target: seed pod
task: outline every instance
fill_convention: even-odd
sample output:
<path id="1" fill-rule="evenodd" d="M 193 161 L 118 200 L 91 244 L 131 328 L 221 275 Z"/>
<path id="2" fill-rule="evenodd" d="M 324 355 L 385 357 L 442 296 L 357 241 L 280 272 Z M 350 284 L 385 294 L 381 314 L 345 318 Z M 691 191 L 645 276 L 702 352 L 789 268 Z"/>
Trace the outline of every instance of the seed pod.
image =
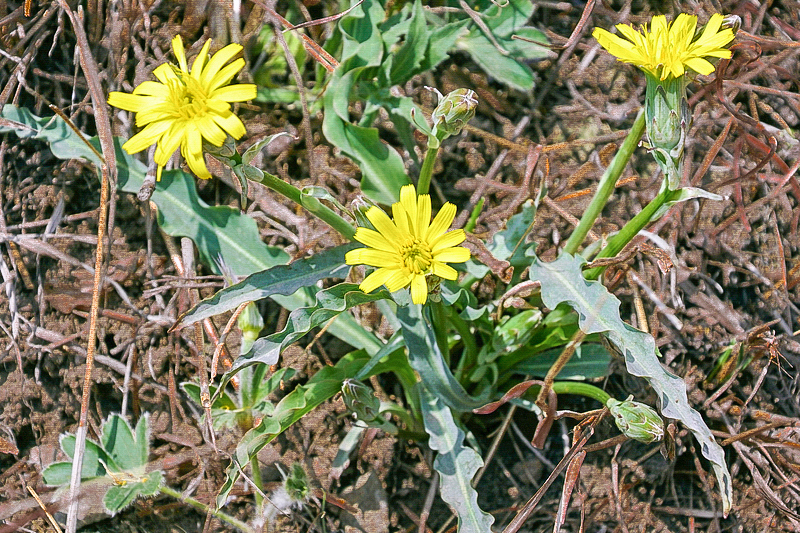
<path id="1" fill-rule="evenodd" d="M 664 434 L 663 421 L 658 413 L 648 405 L 630 400 L 632 396 L 623 401 L 618 401 L 612 398 L 608 399 L 606 404 L 614 418 L 617 426 L 624 435 L 630 438 L 647 444 L 661 440 Z"/>
<path id="2" fill-rule="evenodd" d="M 355 415 L 357 419 L 367 423 L 374 421 L 380 415 L 380 401 L 374 394 L 373 390 L 358 380 L 348 378 L 343 381 L 342 388 L 343 400 L 348 409 Z"/>

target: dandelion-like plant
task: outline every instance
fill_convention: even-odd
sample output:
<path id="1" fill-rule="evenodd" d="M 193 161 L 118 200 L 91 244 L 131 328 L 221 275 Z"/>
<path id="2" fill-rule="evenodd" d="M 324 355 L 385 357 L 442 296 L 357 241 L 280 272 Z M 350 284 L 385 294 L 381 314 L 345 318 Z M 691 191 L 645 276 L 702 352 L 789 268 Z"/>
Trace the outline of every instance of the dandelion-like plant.
<path id="1" fill-rule="evenodd" d="M 615 26 L 625 39 L 613 34 L 602 28 L 594 28 L 593 35 L 602 46 L 621 61 L 633 64 L 664 81 L 669 75 L 677 78 L 684 75 L 686 67 L 700 74 L 707 75 L 714 71 L 714 67 L 705 57 L 730 58 L 732 53 L 724 47 L 734 39 L 734 30 L 729 27 L 722 28 L 725 17 L 720 14 L 712 15 L 701 34 L 696 37 L 697 16 L 681 13 L 672 23 L 668 23 L 664 15 L 653 16 L 649 30 L 644 24 L 639 32 L 632 25 L 620 24 Z"/>
<path id="2" fill-rule="evenodd" d="M 157 143 L 154 159 L 158 166 L 157 175 L 159 180 L 163 168 L 178 147 L 191 170 L 200 178 L 207 179 L 211 177 L 203 157 L 203 139 L 215 146 L 222 146 L 228 134 L 235 139 L 241 138 L 246 131 L 243 123 L 231 110 L 231 103 L 254 99 L 257 93 L 255 84 L 228 84 L 246 63 L 242 57 L 225 66 L 243 47 L 238 44 L 229 44 L 208 58 L 211 39 L 206 42 L 189 70 L 181 36 L 176 36 L 171 42 L 178 66 L 165 62 L 152 72 L 159 81 L 145 81 L 135 88 L 133 93 L 111 92 L 108 101 L 110 105 L 136 113 L 136 125 L 144 128 L 122 146 L 131 155 Z"/>
<path id="3" fill-rule="evenodd" d="M 455 204 L 446 203 L 431 223 L 431 202 L 429 194 L 417 195 L 414 185 L 406 185 L 400 191 L 400 201 L 392 205 L 393 220 L 378 207 L 372 207 L 365 214 L 376 230 L 359 227 L 354 238 L 368 247 L 349 251 L 345 258 L 348 265 L 363 264 L 378 267 L 358 287 L 368 293 L 384 284 L 391 293 L 410 286 L 412 299 L 415 304 L 423 304 L 427 301 L 428 291 L 427 277 L 431 276 L 451 280 L 457 279 L 457 271 L 446 263 L 465 263 L 470 257 L 469 250 L 458 245 L 465 240 L 465 232 L 461 229 L 447 231 L 454 219 L 456 212 Z"/>

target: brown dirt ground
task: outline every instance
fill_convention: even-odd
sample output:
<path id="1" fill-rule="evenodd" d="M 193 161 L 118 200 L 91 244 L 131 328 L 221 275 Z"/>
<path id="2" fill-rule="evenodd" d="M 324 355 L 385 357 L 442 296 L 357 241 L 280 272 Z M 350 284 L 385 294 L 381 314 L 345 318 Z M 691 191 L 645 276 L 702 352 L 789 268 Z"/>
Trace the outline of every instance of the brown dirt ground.
<path id="1" fill-rule="evenodd" d="M 630 443 L 588 455 L 564 530 L 607 531 L 800 531 L 800 433 L 798 311 L 800 186 L 789 170 L 799 159 L 798 143 L 789 135 L 799 124 L 800 2 L 721 1 L 722 12 L 740 14 L 743 24 L 722 92 L 698 82 L 691 87 L 694 122 L 688 151 L 687 180 L 728 197 L 724 202 L 689 202 L 676 207 L 649 230 L 675 251 L 673 275 L 662 275 L 651 255 L 637 252 L 608 281 L 635 325 L 635 301 L 641 301 L 666 363 L 687 381 L 692 398 L 723 442 L 734 479 L 734 511 L 723 520 L 709 468 L 686 431 L 678 431 L 676 459 L 668 462 L 651 447 Z M 0 232 L 3 291 L 0 308 L 0 530 L 50 531 L 25 485 L 49 497 L 40 480 L 42 469 L 58 456 L 58 436 L 76 429 L 82 395 L 92 277 L 82 265 L 93 265 L 100 189 L 93 170 L 79 161 L 58 161 L 43 144 L 5 135 L 0 138 Z M 642 95 L 642 76 L 597 50 L 588 30 L 624 21 L 643 22 L 654 9 L 646 2 L 599 4 L 577 42 L 556 50 L 559 58 L 531 64 L 540 80 L 530 96 L 511 92 L 484 77 L 461 56 L 442 65 L 433 75 L 400 88 L 430 107 L 433 101 L 420 86 L 432 83 L 445 92 L 460 85 L 475 88 L 482 103 L 469 131 L 449 141 L 435 169 L 435 182 L 461 209 L 461 223 L 477 198 L 488 198 L 475 233 L 487 238 L 545 181 L 551 199 L 540 209 L 533 234 L 540 257 L 550 260 L 591 197 L 590 193 L 621 136 L 632 123 Z M 107 273 L 124 288 L 128 304 L 112 289 L 104 288 L 89 412 L 90 435 L 125 402 L 129 417 L 152 414 L 153 458 L 164 468 L 169 485 L 212 503 L 238 435 L 218 434 L 216 454 L 203 437 L 198 409 L 174 387 L 199 373 L 192 332 L 167 333 L 172 320 L 190 304 L 170 251 L 177 244 L 147 228 L 144 207 L 129 194 L 115 195 L 114 230 Z M 421 513 L 430 511 L 429 527 L 438 532 L 450 515 L 443 502 L 424 503 L 432 480 L 431 457 L 423 447 L 379 433 L 361 447 L 356 460 L 338 481 L 330 479 L 331 461 L 351 422 L 339 398 L 314 411 L 260 453 L 268 487 L 281 480 L 276 466 L 303 462 L 315 487 L 331 494 L 279 519 L 274 531 L 383 531 L 410 531 Z M 65 111 L 82 131 L 95 133 L 85 78 L 75 62 L 75 34 L 56 2 L 33 1 L 31 18 L 24 17 L 22 2 L 0 0 L 0 102 L 26 106 L 39 115 L 49 115 L 48 101 Z M 170 37 L 179 31 L 188 41 L 207 36 L 226 41 L 224 2 L 158 3 L 144 20 L 139 11 L 154 2 L 87 2 L 86 30 L 107 90 L 119 88 L 121 79 L 138 84 L 148 73 L 131 67 L 144 42 L 166 53 Z M 481 504 L 504 526 L 551 472 L 527 447 L 536 419 L 522 412 L 480 484 Z M 312 175 L 302 134 L 263 165 L 294 183 L 332 186 L 345 204 L 354 198 L 357 168 L 331 151 L 321 134 L 321 116 L 310 117 L 315 152 L 323 164 Z M 92 500 L 84 531 L 157 532 L 228 530 L 224 525 L 167 498 L 140 501 L 116 518 L 105 520 Z M 294 253 L 328 245 L 327 228 L 267 192 L 259 191 L 250 204 L 266 239 Z M 612 232 L 657 193 L 660 178 L 649 155 L 639 149 L 594 233 Z M 299 370 L 289 388 L 346 351 L 337 339 L 309 337 L 287 352 L 281 363 Z M 302 128 L 299 109 L 248 104 L 241 107 L 250 136 Z M 531 23 L 549 30 L 552 43 L 563 45 L 579 21 L 583 3 L 540 3 Z M 753 359 L 714 401 L 707 401 L 722 385 L 703 382 L 729 341 L 744 342 Z M 558 480 L 520 531 L 550 531 L 560 496 Z M 230 177 L 197 184 L 208 203 L 239 205 Z M 251 490 L 240 484 L 227 510 L 245 521 L 252 515 Z M 623 396 L 630 391 L 647 400 L 644 385 L 615 372 L 604 386 Z M 543 454 L 547 461 L 558 462 L 570 427 L 565 424 L 553 430 Z M 485 449 L 501 419 L 488 417 L 469 425 Z M 530 146 L 545 146 L 530 185 L 522 182 Z M 43 230 L 61 199 L 67 208 L 55 234 L 45 239 Z M 270 303 L 262 307 L 269 325 L 282 323 L 286 313 Z M 244 38 L 261 24 L 263 10 L 244 2 L 251 15 Z M 370 511 L 356 517 L 341 509 L 340 498 Z M 380 328 L 373 308 L 358 310 L 359 319 Z M 710 14 L 711 2 L 692 2 L 683 9 Z M 778 149 L 760 169 L 751 172 L 764 157 L 772 136 Z M 670 307 L 674 322 L 655 310 L 656 298 Z M 396 383 L 374 380 L 387 395 L 396 393 Z M 475 293 L 491 293 L 494 280 L 487 277 Z M 129 362 L 135 375 L 127 390 L 122 381 Z M 206 296 L 222 284 L 216 277 L 200 291 Z M 269 213 L 284 229 L 271 227 L 259 213 Z M 236 354 L 239 340 L 232 334 L 226 342 Z M 49 508 L 63 519 L 61 502 Z M 585 410 L 578 400 L 564 407 Z M 606 424 L 600 438 L 615 434 Z M 390 138 L 391 124 L 380 124 Z M 228 316 L 215 320 L 220 330 Z"/>

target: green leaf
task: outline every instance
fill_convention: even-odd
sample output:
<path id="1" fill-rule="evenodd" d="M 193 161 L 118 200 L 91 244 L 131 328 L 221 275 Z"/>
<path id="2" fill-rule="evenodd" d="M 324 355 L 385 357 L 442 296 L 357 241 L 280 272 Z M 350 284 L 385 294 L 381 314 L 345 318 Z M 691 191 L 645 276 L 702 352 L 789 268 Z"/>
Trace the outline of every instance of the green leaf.
<path id="1" fill-rule="evenodd" d="M 399 192 L 402 186 L 410 183 L 402 159 L 398 153 L 380 140 L 377 129 L 358 126 L 351 123 L 347 111 L 349 94 L 360 75 L 362 69 L 357 69 L 340 76 L 336 74 L 331 81 L 324 97 L 324 106 L 323 133 L 328 140 L 357 163 L 362 172 L 361 188 L 363 193 L 374 201 L 386 204 L 394 203 L 399 197 Z"/>
<path id="2" fill-rule="evenodd" d="M 429 36 L 423 10 L 420 1 L 416 0 L 411 11 L 410 25 L 405 37 L 405 41 L 401 47 L 392 54 L 393 61 L 389 75 L 389 85 L 403 84 L 419 72 L 428 46 Z"/>
<path id="3" fill-rule="evenodd" d="M 470 411 L 487 403 L 491 391 L 487 391 L 479 397 L 471 397 L 457 381 L 446 364 L 434 336 L 433 329 L 428 320 L 422 315 L 422 305 L 411 305 L 398 308 L 397 317 L 401 324 L 403 335 L 408 351 L 409 364 L 419 375 L 426 388 L 438 396 L 450 407 L 460 412 Z"/>
<path id="4" fill-rule="evenodd" d="M 383 8 L 377 0 L 364 0 L 361 5 L 349 12 L 339 23 L 338 27 L 342 35 L 343 46 L 340 64 L 340 68 L 346 71 L 363 66 L 376 66 L 381 64 L 384 50 L 382 38 L 378 26 L 383 21 L 385 14 Z M 356 2 L 352 1 L 351 6 Z"/>
<path id="5" fill-rule="evenodd" d="M 611 360 L 611 355 L 601 344 L 590 344 L 584 343 L 578 346 L 574 354 L 557 376 L 561 380 L 580 380 L 595 379 L 605 377 L 609 374 L 609 367 Z M 509 369 L 517 374 L 544 377 L 562 352 L 564 347 L 548 350 L 522 360 Z"/>
<path id="6" fill-rule="evenodd" d="M 81 478 L 86 479 L 102 478 L 95 486 L 95 490 L 106 490 L 103 500 L 107 512 L 113 516 L 130 504 L 135 498 L 155 495 L 163 484 L 163 474 L 159 471 L 146 472 L 149 453 L 149 417 L 146 413 L 139 421 L 134 432 L 125 418 L 118 414 L 112 414 L 103 424 L 101 430 L 101 445 L 87 438 L 84 455 Z M 70 484 L 71 462 L 53 463 L 44 470 L 43 478 L 47 485 L 64 486 Z M 61 448 L 70 458 L 74 457 L 75 435 L 64 435 L 61 439 Z"/>
<path id="7" fill-rule="evenodd" d="M 546 306 L 553 309 L 564 301 L 568 303 L 579 313 L 579 325 L 585 333 L 603 333 L 623 355 L 629 373 L 647 379 L 659 397 L 661 412 L 664 416 L 682 421 L 700 443 L 702 455 L 711 462 L 717 478 L 725 516 L 730 511 L 732 500 L 732 485 L 723 450 L 715 441 L 713 435 L 700 414 L 690 405 L 684 381 L 664 368 L 659 360 L 660 355 L 652 336 L 628 325 L 620 318 L 619 309 L 620 301 L 599 282 L 585 280 L 581 269 L 586 260 L 563 253 L 555 262 L 545 263 L 535 260 L 531 267 L 530 278 L 541 282 L 541 297 Z"/>
<path id="8" fill-rule="evenodd" d="M 213 268 L 215 272 L 220 273 L 215 261 L 221 256 L 236 276 L 246 275 L 264 268 L 286 263 L 290 257 L 279 248 L 266 246 L 261 240 L 256 223 L 252 218 L 229 206 L 208 206 L 197 194 L 193 178 L 182 171 L 163 171 L 161 181 L 156 185 L 156 190 L 163 193 L 156 200 L 154 192 L 153 199 L 159 207 L 158 214 L 159 225 L 170 235 L 189 237 L 195 242 L 203 262 Z"/>
<path id="9" fill-rule="evenodd" d="M 139 481 L 133 482 L 129 481 L 123 484 L 116 484 L 109 487 L 103 499 L 103 503 L 107 512 L 112 516 L 123 510 L 137 498 L 152 496 L 159 492 L 160 487 L 164 484 L 163 474 L 159 471 L 153 471 L 144 476 L 144 481 Z"/>
<path id="10" fill-rule="evenodd" d="M 355 306 L 383 299 L 391 299 L 391 294 L 383 289 L 366 295 L 356 284 L 342 283 L 316 293 L 316 303 L 310 307 L 305 307 L 296 309 L 290 313 L 287 323 L 284 329 L 271 335 L 257 339 L 248 353 L 237 358 L 230 369 L 222 377 L 220 387 L 224 387 L 225 383 L 242 368 L 257 363 L 272 365 L 276 364 L 280 355 L 285 348 L 309 332 L 312 328 L 320 326 L 345 311 Z"/>
<path id="11" fill-rule="evenodd" d="M 471 486 L 471 480 L 483 464 L 481 457 L 472 449 L 463 445 L 465 435 L 455 422 L 452 412 L 437 394 L 428 390 L 422 383 L 417 386 L 420 397 L 425 428 L 430 437 L 429 444 L 432 449 L 438 452 L 433 466 L 440 475 L 441 488 L 440 493 L 442 498 L 458 516 L 458 533 L 490 533 L 494 518 L 480 509 L 477 500 L 478 492 Z"/>
<path id="12" fill-rule="evenodd" d="M 235 309 L 241 304 L 266 298 L 276 294 L 289 295 L 304 287 L 310 287 L 323 279 L 333 277 L 345 278 L 351 266 L 346 265 L 344 259 L 346 252 L 356 247 L 356 242 L 326 250 L 318 254 L 298 260 L 288 265 L 279 265 L 251 275 L 238 283 L 220 290 L 210 297 L 203 300 L 182 316 L 179 322 L 183 327 L 215 315 Z"/>
<path id="13" fill-rule="evenodd" d="M 526 250 L 533 247 L 534 243 L 526 243 L 526 239 L 533 225 L 538 208 L 532 200 L 528 200 L 523 205 L 521 211 L 508 219 L 505 229 L 497 233 L 492 237 L 492 241 L 487 246 L 494 257 L 501 260 L 506 260 L 517 266 L 521 265 L 524 260 Z"/>
<path id="14" fill-rule="evenodd" d="M 484 34 L 475 32 L 459 40 L 459 47 L 470 54 L 474 60 L 486 73 L 512 88 L 522 92 L 530 92 L 534 86 L 534 78 L 532 70 L 528 66 L 523 64 L 511 57 L 502 55 L 490 40 Z M 501 45 L 506 43 L 501 41 Z"/>
<path id="15" fill-rule="evenodd" d="M 485 72 L 511 87 L 524 92 L 530 91 L 534 84 L 533 71 L 521 61 L 546 57 L 552 53 L 541 45 L 513 39 L 512 35 L 516 35 L 547 44 L 547 37 L 535 28 L 524 26 L 533 12 L 533 4 L 528 0 L 510 0 L 502 7 L 495 3 L 480 16 L 491 31 L 495 40 L 508 55 L 503 54 L 485 34 L 483 29 L 473 26 L 469 33 L 458 41 L 459 48 L 467 51 Z"/>
<path id="16" fill-rule="evenodd" d="M 119 414 L 112 414 L 102 426 L 101 445 L 115 461 L 119 471 L 134 471 L 146 465 L 149 445 L 146 432 L 147 423 L 142 423 L 148 417 L 144 416 L 138 425 L 145 429 L 144 442 L 137 442 L 132 429 L 127 420 Z M 142 444 L 144 449 L 142 454 Z"/>
<path id="17" fill-rule="evenodd" d="M 341 390 L 342 382 L 348 378 L 353 378 L 370 358 L 364 351 L 354 351 L 342 358 L 333 366 L 326 366 L 313 375 L 306 384 L 295 388 L 279 402 L 271 416 L 263 418 L 260 424 L 245 434 L 237 447 L 234 460 L 227 471 L 227 478 L 217 498 L 218 507 L 224 505 L 233 486 L 239 476 L 239 469 L 236 462 L 244 467 L 252 456 L 305 415 L 325 401 L 331 398 Z M 385 371 L 400 364 L 397 360 L 404 357 L 402 352 L 398 350 L 393 353 L 373 369 L 367 378 Z"/>
<path id="18" fill-rule="evenodd" d="M 97 477 L 103 477 L 106 473 L 106 468 L 103 464 L 110 465 L 114 465 L 114 461 L 104 449 L 96 442 L 86 439 L 81 475 L 81 479 L 89 479 Z M 72 459 L 74 456 L 75 440 L 76 441 L 75 435 L 70 434 L 61 436 L 60 445 L 65 454 Z M 69 476 L 66 481 L 69 483 Z"/>
<path id="19" fill-rule="evenodd" d="M 431 34 L 429 39 L 427 52 L 422 64 L 420 66 L 421 71 L 426 71 L 434 69 L 441 62 L 448 58 L 449 52 L 454 46 L 459 37 L 466 33 L 466 27 L 470 22 L 469 18 L 461 21 L 450 23 L 435 29 Z"/>
<path id="20" fill-rule="evenodd" d="M 100 160 L 79 136 L 59 117 L 55 116 L 47 118 L 41 118 L 33 114 L 26 108 L 21 108 L 11 104 L 5 104 L 0 113 L 0 117 L 18 123 L 5 125 L 0 124 L 0 133 L 14 132 L 21 139 L 32 138 L 50 143 L 51 152 L 60 159 L 72 159 L 83 158 L 99 166 Z"/>

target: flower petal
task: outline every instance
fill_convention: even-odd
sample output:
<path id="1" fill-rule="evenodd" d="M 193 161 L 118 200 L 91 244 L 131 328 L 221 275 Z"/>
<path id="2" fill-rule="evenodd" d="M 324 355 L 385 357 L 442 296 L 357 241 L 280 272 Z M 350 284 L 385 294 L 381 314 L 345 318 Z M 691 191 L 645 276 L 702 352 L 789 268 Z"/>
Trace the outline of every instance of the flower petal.
<path id="1" fill-rule="evenodd" d="M 434 259 L 435 261 L 447 263 L 462 263 L 468 261 L 471 255 L 469 249 L 462 247 L 453 247 L 451 248 L 447 248 L 435 254 Z"/>
<path id="2" fill-rule="evenodd" d="M 457 279 L 458 273 L 455 269 L 444 263 L 438 262 L 436 261 L 432 263 L 432 273 L 437 276 L 441 278 L 449 280 L 453 280 Z"/>
<path id="3" fill-rule="evenodd" d="M 392 274 L 384 283 L 387 288 L 390 292 L 395 292 L 409 285 L 413 281 L 413 276 L 401 270 L 391 270 Z"/>
<path id="4" fill-rule="evenodd" d="M 201 74 L 200 81 L 204 86 L 210 86 L 212 81 L 219 72 L 223 65 L 226 63 L 242 50 L 242 46 L 235 43 L 231 43 L 214 54 L 211 58 Z"/>
<path id="5" fill-rule="evenodd" d="M 440 251 L 446 248 L 458 245 L 464 241 L 466 236 L 463 229 L 457 229 L 442 235 L 436 239 L 430 242 L 431 249 L 434 256 Z"/>
<path id="6" fill-rule="evenodd" d="M 209 91 L 213 91 L 229 83 L 238 72 L 244 67 L 245 63 L 244 58 L 239 58 L 216 73 L 207 84 L 205 84 Z"/>
<path id="7" fill-rule="evenodd" d="M 366 277 L 359 287 L 361 290 L 367 293 L 371 292 L 381 286 L 386 284 L 387 280 L 394 274 L 394 271 L 386 268 L 380 268 Z"/>
<path id="8" fill-rule="evenodd" d="M 211 45 L 211 39 L 208 39 L 204 44 L 200 52 L 194 61 L 191 70 L 191 76 L 195 79 L 200 80 L 200 78 L 205 62 L 208 57 L 208 52 Z"/>
<path id="9" fill-rule="evenodd" d="M 237 116 L 231 112 L 225 115 L 215 114 L 211 115 L 214 122 L 220 126 L 235 139 L 241 138 L 246 132 L 245 126 Z"/>
<path id="10" fill-rule="evenodd" d="M 167 121 L 154 122 L 148 125 L 138 133 L 129 139 L 122 147 L 130 154 L 137 153 L 157 143 L 164 133 L 169 129 L 170 123 Z"/>
<path id="11" fill-rule="evenodd" d="M 425 277 L 421 275 L 416 275 L 411 282 L 411 290 L 412 302 L 415 304 L 422 304 L 426 303 L 428 293 L 428 289 Z"/>
<path id="12" fill-rule="evenodd" d="M 182 154 L 193 173 L 198 177 L 202 179 L 210 179 L 211 175 L 205 164 L 202 148 L 202 138 L 199 130 L 195 129 L 189 131 L 185 137 L 185 142 L 182 146 Z"/>
<path id="13" fill-rule="evenodd" d="M 388 252 L 399 253 L 396 245 L 391 243 L 380 233 L 369 228 L 359 227 L 356 231 L 354 239 L 369 247 Z"/>
<path id="14" fill-rule="evenodd" d="M 257 95 L 257 87 L 253 84 L 235 84 L 215 89 L 210 98 L 222 100 L 226 102 L 241 102 L 254 99 Z"/>
<path id="15" fill-rule="evenodd" d="M 365 264 L 371 266 L 383 268 L 400 268 L 402 265 L 398 254 L 367 248 L 355 250 L 348 253 L 353 255 L 346 255 L 346 261 L 352 260 L 359 264 Z"/>
<path id="16" fill-rule="evenodd" d="M 456 207 L 454 204 L 447 202 L 437 214 L 430 226 L 424 238 L 429 241 L 433 241 L 445 233 L 452 223 L 456 214 Z M 463 230 L 461 232 L 463 235 Z"/>
<path id="17" fill-rule="evenodd" d="M 378 207 L 374 206 L 367 210 L 366 215 L 368 219 L 373 225 L 378 232 L 382 235 L 390 242 L 399 244 L 405 238 L 403 238 L 394 222 L 390 219 L 386 213 Z"/>
<path id="18" fill-rule="evenodd" d="M 109 93 L 108 102 L 111 106 L 128 111 L 136 112 L 152 104 L 152 97 L 113 91 L 113 92 Z"/>
<path id="19" fill-rule="evenodd" d="M 194 121 L 203 138 L 215 146 L 221 146 L 224 142 L 227 136 L 223 130 L 218 126 L 213 118 L 207 115 L 206 115 Z"/>
<path id="20" fill-rule="evenodd" d="M 188 69 L 184 46 L 183 47 L 182 39 L 180 35 L 176 35 L 172 41 L 172 47 L 179 66 L 181 70 L 188 73 Z"/>

